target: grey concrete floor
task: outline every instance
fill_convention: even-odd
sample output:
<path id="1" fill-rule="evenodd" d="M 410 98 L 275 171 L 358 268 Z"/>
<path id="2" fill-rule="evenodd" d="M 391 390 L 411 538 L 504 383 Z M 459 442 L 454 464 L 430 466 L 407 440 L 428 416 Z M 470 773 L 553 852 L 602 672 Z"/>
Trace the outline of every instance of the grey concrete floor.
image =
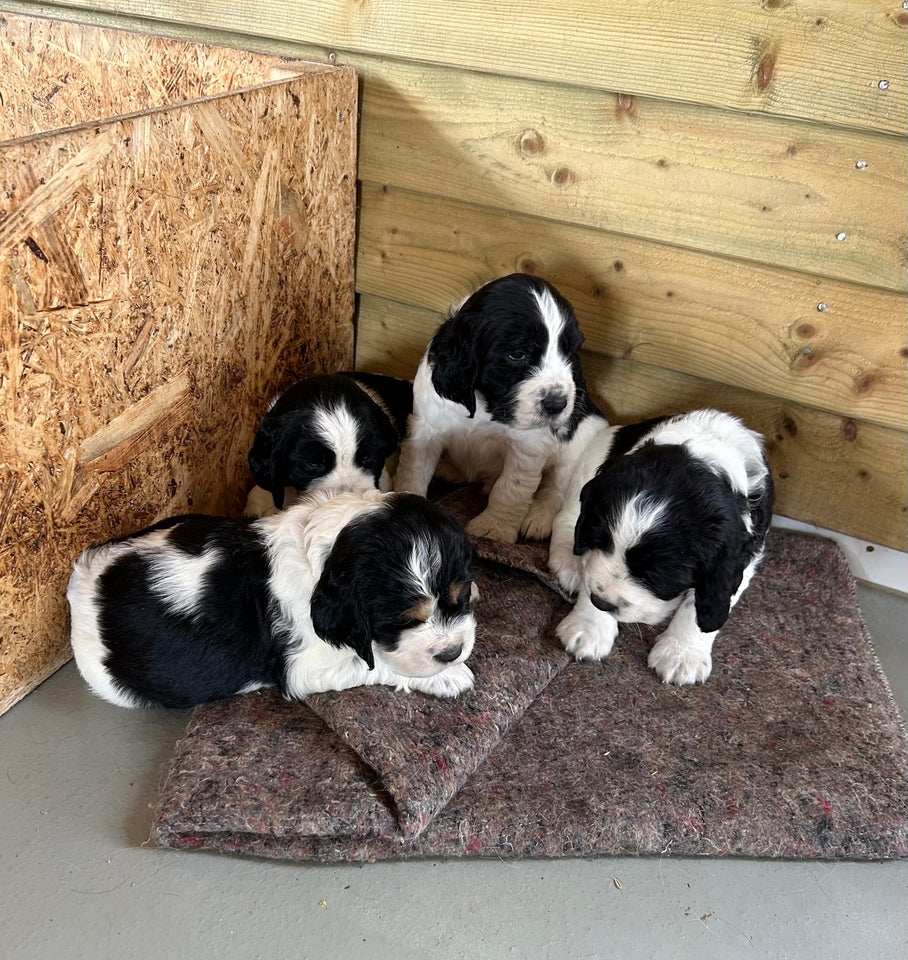
<path id="1" fill-rule="evenodd" d="M 346 867 L 279 864 L 204 854 L 163 851 L 145 844 L 159 777 L 188 714 L 123 710 L 92 698 L 71 663 L 0 719 L 0 956 L 5 960 L 215 958 L 429 959 L 442 958 L 698 958 L 903 958 L 908 956 L 908 863 L 796 863 L 668 858 L 571 861 L 389 863 Z M 908 598 L 862 587 L 860 597 L 878 651 L 903 713 L 908 711 Z"/>

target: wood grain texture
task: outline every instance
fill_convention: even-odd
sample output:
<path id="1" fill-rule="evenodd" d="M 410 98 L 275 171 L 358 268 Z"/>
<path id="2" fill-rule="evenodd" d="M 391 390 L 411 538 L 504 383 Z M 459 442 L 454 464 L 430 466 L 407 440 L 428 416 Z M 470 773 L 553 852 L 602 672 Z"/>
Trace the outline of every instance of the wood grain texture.
<path id="1" fill-rule="evenodd" d="M 905 468 L 908 439 L 905 432 L 825 412 L 731 385 L 723 385 L 635 361 L 604 357 L 586 352 L 583 357 L 585 373 L 590 389 L 613 423 L 632 422 L 652 416 L 708 406 L 733 412 L 765 436 L 777 489 L 776 513 L 902 550 L 906 548 L 906 518 L 908 514 Z M 411 378 L 428 342 L 444 313 L 372 296 L 360 296 L 357 329 L 357 368 Z"/>
<path id="2" fill-rule="evenodd" d="M 707 105 L 809 119 L 874 130 L 904 133 L 907 102 L 904 64 L 905 12 L 895 0 L 746 0 L 731 5 L 725 0 L 691 2 L 622 0 L 567 0 L 527 4 L 521 0 L 427 0 L 417 6 L 401 0 L 309 0 L 295 4 L 272 0 L 90 0 L 92 10 L 323 45 L 344 50 Z M 87 0 L 59 0 L 56 7 L 84 9 Z"/>
<path id="3" fill-rule="evenodd" d="M 233 90 L 266 81 L 279 58 L 199 43 L 168 40 L 134 33 L 24 17 L 0 16 L 0 75 L 2 79 L 3 107 L 0 111 L 0 140 L 21 137 Z M 148 69 L 130 69 L 130 64 L 148 65 Z"/>
<path id="4" fill-rule="evenodd" d="M 902 139 L 806 123 L 702 108 L 606 92 L 385 61 L 356 66 L 363 77 L 360 177 L 366 180 L 735 257 L 896 290 L 906 290 L 906 145 Z"/>
<path id="5" fill-rule="evenodd" d="M 84 547 L 178 512 L 238 512 L 249 484 L 247 454 L 260 417 L 272 395 L 303 374 L 352 364 L 357 79 L 350 68 L 320 67 L 316 73 L 116 119 L 0 143 L 0 704 L 8 705 L 68 655 L 65 590 L 72 562 Z M 141 65 L 146 79 L 154 73 L 154 58 Z"/>
<path id="6" fill-rule="evenodd" d="M 575 306 L 591 351 L 662 367 L 720 383 L 731 384 L 866 421 L 903 428 L 906 424 L 906 342 L 904 297 L 893 293 L 707 255 L 617 235 L 440 199 L 365 183 L 362 188 L 357 282 L 359 291 L 443 312 L 483 282 L 514 271 L 534 272 L 554 282 Z"/>

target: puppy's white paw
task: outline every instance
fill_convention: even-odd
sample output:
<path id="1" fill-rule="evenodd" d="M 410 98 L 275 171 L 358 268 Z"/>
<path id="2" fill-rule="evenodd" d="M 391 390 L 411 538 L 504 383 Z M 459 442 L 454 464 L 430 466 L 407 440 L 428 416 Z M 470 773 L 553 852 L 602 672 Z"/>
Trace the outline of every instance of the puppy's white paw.
<path id="1" fill-rule="evenodd" d="M 576 660 L 602 660 L 610 653 L 618 632 L 618 624 L 614 617 L 598 611 L 591 612 L 581 611 L 576 608 L 561 621 L 556 630 L 556 634 L 564 647 Z"/>
<path id="2" fill-rule="evenodd" d="M 548 567 L 557 580 L 560 586 L 568 593 L 572 595 L 578 593 L 581 583 L 581 557 L 573 555 L 571 551 L 552 549 L 548 561 Z"/>
<path id="3" fill-rule="evenodd" d="M 474 676 L 470 668 L 464 663 L 457 663 L 449 666 L 439 673 L 429 677 L 407 678 L 407 687 L 412 690 L 443 698 L 452 698 L 472 688 L 474 683 Z"/>
<path id="4" fill-rule="evenodd" d="M 494 540 L 506 543 L 516 543 L 518 532 L 517 528 L 510 524 L 487 509 L 475 517 L 467 524 L 466 529 L 470 535 Z"/>
<path id="5" fill-rule="evenodd" d="M 522 523 L 519 532 L 528 539 L 541 540 L 548 538 L 551 534 L 555 514 L 554 505 L 548 499 L 533 499 Z"/>
<path id="6" fill-rule="evenodd" d="M 648 663 L 664 683 L 687 685 L 705 681 L 711 673 L 712 665 L 710 648 L 679 637 L 667 630 L 659 636 L 648 657 Z"/>

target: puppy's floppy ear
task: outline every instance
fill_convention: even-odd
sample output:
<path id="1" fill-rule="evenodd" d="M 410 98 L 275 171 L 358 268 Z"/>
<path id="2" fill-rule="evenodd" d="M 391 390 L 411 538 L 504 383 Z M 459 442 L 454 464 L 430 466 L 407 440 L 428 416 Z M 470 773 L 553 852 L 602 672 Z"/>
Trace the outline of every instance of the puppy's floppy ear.
<path id="1" fill-rule="evenodd" d="M 580 556 L 596 546 L 599 539 L 595 534 L 602 521 L 601 513 L 598 502 L 597 477 L 594 477 L 583 486 L 580 496 L 581 509 L 574 530 L 574 555 Z"/>
<path id="2" fill-rule="evenodd" d="M 358 588 L 359 564 L 348 544 L 336 544 L 327 559 L 322 573 L 311 598 L 310 611 L 315 632 L 325 641 L 335 647 L 350 646 L 371 669 L 375 666 L 368 617 L 361 598 L 361 592 Z"/>
<path id="3" fill-rule="evenodd" d="M 285 483 L 282 478 L 281 459 L 277 439 L 278 425 L 265 421 L 260 427 L 248 456 L 249 466 L 256 484 L 270 493 L 278 510 L 283 509 Z"/>
<path id="4" fill-rule="evenodd" d="M 471 419 L 476 413 L 475 386 L 478 375 L 478 364 L 476 331 L 471 329 L 463 312 L 459 311 L 438 329 L 429 346 L 429 359 L 432 365 L 432 382 L 438 394 L 465 407 Z"/>
<path id="5" fill-rule="evenodd" d="M 740 586 L 747 561 L 739 544 L 726 545 L 720 547 L 712 563 L 699 573 L 695 585 L 695 605 L 697 625 L 703 633 L 712 633 L 719 630 L 727 620 L 731 607 L 731 599 Z"/>

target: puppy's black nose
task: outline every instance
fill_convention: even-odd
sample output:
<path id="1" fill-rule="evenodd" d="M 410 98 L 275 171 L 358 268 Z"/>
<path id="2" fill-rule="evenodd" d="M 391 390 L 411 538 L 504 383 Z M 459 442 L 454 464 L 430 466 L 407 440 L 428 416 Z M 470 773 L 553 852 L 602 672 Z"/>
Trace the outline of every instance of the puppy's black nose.
<path id="1" fill-rule="evenodd" d="M 591 592 L 590 599 L 593 605 L 598 609 L 604 612 L 611 613 L 616 613 L 618 609 L 617 605 L 611 603 L 606 601 L 592 593 Z"/>
<path id="2" fill-rule="evenodd" d="M 560 393 L 552 393 L 544 396 L 541 404 L 542 408 L 547 415 L 552 416 L 556 415 L 564 410 L 567 405 L 567 396 Z"/>
<path id="3" fill-rule="evenodd" d="M 460 656 L 463 650 L 462 644 L 457 645 L 434 655 L 434 659 L 435 659 L 443 663 L 451 663 L 457 660 Z"/>

